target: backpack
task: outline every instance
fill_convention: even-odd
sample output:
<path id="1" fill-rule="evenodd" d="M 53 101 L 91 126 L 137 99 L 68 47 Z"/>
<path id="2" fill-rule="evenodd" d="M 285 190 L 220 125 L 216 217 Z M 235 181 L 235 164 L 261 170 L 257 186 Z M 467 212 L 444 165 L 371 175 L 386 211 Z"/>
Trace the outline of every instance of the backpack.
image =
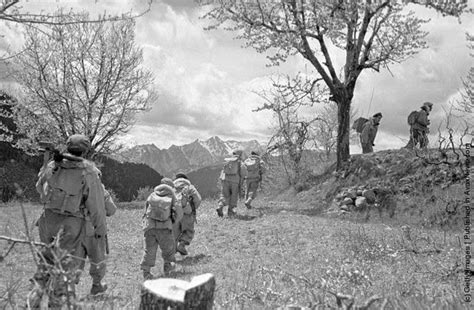
<path id="1" fill-rule="evenodd" d="M 362 133 L 363 127 L 365 123 L 369 121 L 368 119 L 363 117 L 359 117 L 359 118 L 355 120 L 352 126 L 352 129 L 355 129 L 357 133 Z"/>
<path id="2" fill-rule="evenodd" d="M 171 216 L 172 197 L 168 196 L 161 196 L 154 192 L 148 197 L 147 202 L 146 217 L 155 220 L 163 222 L 168 220 Z"/>
<path id="3" fill-rule="evenodd" d="M 66 213 L 73 214 L 81 212 L 81 207 L 83 204 L 83 192 L 85 181 L 84 176 L 86 172 L 85 169 L 62 169 L 61 166 L 56 166 L 56 170 L 47 180 L 46 189 L 47 191 L 45 208 L 55 210 L 62 214 Z"/>
<path id="4" fill-rule="evenodd" d="M 223 170 L 225 175 L 238 175 L 240 167 L 239 168 L 240 163 L 239 159 L 237 156 L 233 156 L 235 157 L 225 158 L 225 162 Z"/>
<path id="5" fill-rule="evenodd" d="M 252 157 L 254 156 L 247 158 L 244 162 L 245 166 L 246 165 L 248 173 L 248 176 L 247 176 L 249 179 L 256 178 L 260 177 L 260 159 L 257 157 Z"/>
<path id="6" fill-rule="evenodd" d="M 418 118 L 419 112 L 417 111 L 412 111 L 408 116 L 407 121 L 410 126 L 415 124 Z"/>

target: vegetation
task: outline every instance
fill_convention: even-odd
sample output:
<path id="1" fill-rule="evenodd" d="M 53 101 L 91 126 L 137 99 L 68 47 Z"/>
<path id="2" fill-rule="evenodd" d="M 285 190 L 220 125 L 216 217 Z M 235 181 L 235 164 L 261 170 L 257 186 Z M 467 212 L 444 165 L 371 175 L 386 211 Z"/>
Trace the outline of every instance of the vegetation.
<path id="1" fill-rule="evenodd" d="M 174 277 L 188 280 L 198 274 L 210 272 L 216 276 L 217 286 L 215 297 L 215 309 L 274 309 L 281 306 L 297 305 L 315 309 L 319 307 L 335 307 L 353 302 L 360 307 L 370 302 L 376 309 L 385 304 L 385 309 L 436 309 L 441 308 L 460 309 L 469 308 L 462 301 L 461 251 L 457 232 L 431 230 L 397 225 L 393 223 L 376 224 L 372 223 L 360 224 L 348 221 L 315 216 L 307 206 L 257 199 L 254 210 L 247 210 L 240 205 L 237 219 L 217 219 L 214 209 L 216 201 L 204 201 L 198 214 L 196 239 L 189 248 L 191 254 L 185 258 L 178 256 L 178 270 Z M 132 208 L 121 208 L 108 222 L 111 255 L 108 260 L 108 271 L 106 278 L 110 288 L 104 296 L 93 298 L 86 296 L 91 284 L 90 277 L 84 272 L 77 290 L 79 298 L 76 303 L 86 309 L 136 308 L 139 302 L 142 277 L 139 267 L 142 251 L 141 210 Z M 0 306 L 17 308 L 24 305 L 24 298 L 29 289 L 28 279 L 34 272 L 34 263 L 27 247 L 17 245 L 0 265 L 1 282 L 0 291 Z M 1 210 L 6 216 L 1 218 L 2 234 L 22 236 L 23 231 L 20 206 L 12 204 Z M 33 222 L 40 213 L 40 206 L 28 205 L 26 209 L 28 222 Z M 162 262 L 158 255 L 155 273 L 159 274 Z M 7 245 L 1 241 L 2 256 Z"/>

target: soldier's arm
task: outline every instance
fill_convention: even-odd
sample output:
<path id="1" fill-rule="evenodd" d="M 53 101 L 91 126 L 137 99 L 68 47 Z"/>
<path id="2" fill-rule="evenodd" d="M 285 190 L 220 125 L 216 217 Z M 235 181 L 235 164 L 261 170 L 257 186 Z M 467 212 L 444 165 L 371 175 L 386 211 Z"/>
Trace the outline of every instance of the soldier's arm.
<path id="1" fill-rule="evenodd" d="M 113 216 L 116 212 L 117 208 L 109 192 L 104 188 L 105 207 L 106 215 L 107 216 Z"/>
<path id="2" fill-rule="evenodd" d="M 369 143 L 369 136 L 370 130 L 371 124 L 370 126 L 370 121 L 369 121 L 364 124 L 361 134 L 361 142 L 365 144 L 368 143 Z"/>
<path id="3" fill-rule="evenodd" d="M 172 207 L 175 211 L 175 223 L 181 221 L 183 217 L 183 210 L 182 205 L 180 200 L 179 202 L 174 194 L 173 193 L 172 205 L 173 203 Z"/>
<path id="4" fill-rule="evenodd" d="M 194 206 L 195 209 L 198 209 L 199 205 L 200 206 L 202 199 L 201 195 L 199 193 L 195 187 L 194 186 L 190 186 L 190 195 L 192 198 L 192 199 Z"/>
<path id="5" fill-rule="evenodd" d="M 105 204 L 104 193 L 102 185 L 98 176 L 96 173 L 87 173 L 85 176 L 86 189 L 86 193 L 85 205 L 89 213 L 92 223 L 94 227 L 96 236 L 102 237 L 106 235 L 107 231 L 106 224 Z"/>
<path id="6" fill-rule="evenodd" d="M 248 175 L 248 171 L 246 166 L 242 161 L 241 164 L 241 181 L 243 181 Z"/>

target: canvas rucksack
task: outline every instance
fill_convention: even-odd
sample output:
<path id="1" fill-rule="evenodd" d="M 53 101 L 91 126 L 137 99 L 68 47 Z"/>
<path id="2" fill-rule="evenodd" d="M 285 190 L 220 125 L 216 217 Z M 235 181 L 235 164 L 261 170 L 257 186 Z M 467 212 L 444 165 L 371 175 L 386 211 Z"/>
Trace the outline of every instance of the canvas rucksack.
<path id="1" fill-rule="evenodd" d="M 239 173 L 239 166 L 240 164 L 239 157 L 235 156 L 234 157 L 226 158 L 225 159 L 224 169 L 223 170 L 225 175 L 238 175 Z"/>
<path id="2" fill-rule="evenodd" d="M 412 111 L 408 116 L 407 121 L 409 125 L 414 125 L 416 123 L 418 116 L 419 112 L 417 111 Z"/>
<path id="3" fill-rule="evenodd" d="M 355 120 L 353 124 L 352 129 L 355 129 L 357 133 L 362 133 L 363 127 L 365 123 L 369 121 L 368 119 L 363 117 L 359 117 L 359 118 Z"/>
<path id="4" fill-rule="evenodd" d="M 257 157 L 251 156 L 244 161 L 245 166 L 246 165 L 248 173 L 248 176 L 247 176 L 249 179 L 254 178 L 258 178 L 260 175 L 260 159 Z"/>
<path id="5" fill-rule="evenodd" d="M 81 212 L 81 206 L 83 203 L 83 191 L 85 183 L 85 169 L 62 169 L 60 166 L 53 169 L 57 169 L 48 179 L 46 184 L 47 190 L 47 194 L 45 208 L 55 210 L 56 212 L 74 214 Z"/>
<path id="6" fill-rule="evenodd" d="M 147 198 L 147 205 L 146 216 L 151 219 L 159 221 L 166 221 L 171 218 L 172 197 L 168 196 L 161 196 L 154 192 Z"/>

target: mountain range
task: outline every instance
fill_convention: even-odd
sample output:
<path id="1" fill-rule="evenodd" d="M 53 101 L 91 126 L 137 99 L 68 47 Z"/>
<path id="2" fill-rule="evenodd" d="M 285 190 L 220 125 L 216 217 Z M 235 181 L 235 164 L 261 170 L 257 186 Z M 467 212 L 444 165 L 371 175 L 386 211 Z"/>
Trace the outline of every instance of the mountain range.
<path id="1" fill-rule="evenodd" d="M 251 151 L 257 151 L 261 152 L 265 149 L 258 141 L 254 140 L 241 142 L 233 140 L 223 140 L 217 136 L 204 140 L 197 139 L 191 143 L 179 146 L 173 145 L 166 149 L 159 149 L 155 144 L 138 145 L 123 151 L 119 155 L 116 159 L 129 162 L 146 164 L 158 172 L 166 176 L 172 176 L 177 172 L 187 172 L 222 163 L 225 157 L 229 156 L 233 150 L 238 149 L 243 150 L 245 154 L 249 155 Z"/>

